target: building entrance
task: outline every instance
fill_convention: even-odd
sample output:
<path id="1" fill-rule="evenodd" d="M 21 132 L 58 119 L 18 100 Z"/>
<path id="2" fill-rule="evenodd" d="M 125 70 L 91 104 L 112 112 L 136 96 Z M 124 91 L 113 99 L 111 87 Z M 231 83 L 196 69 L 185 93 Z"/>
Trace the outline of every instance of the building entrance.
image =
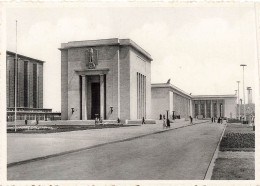
<path id="1" fill-rule="evenodd" d="M 91 110 L 91 119 L 95 119 L 96 115 L 98 117 L 100 117 L 100 83 L 91 83 L 91 95 L 92 99 L 91 104 L 92 105 Z"/>

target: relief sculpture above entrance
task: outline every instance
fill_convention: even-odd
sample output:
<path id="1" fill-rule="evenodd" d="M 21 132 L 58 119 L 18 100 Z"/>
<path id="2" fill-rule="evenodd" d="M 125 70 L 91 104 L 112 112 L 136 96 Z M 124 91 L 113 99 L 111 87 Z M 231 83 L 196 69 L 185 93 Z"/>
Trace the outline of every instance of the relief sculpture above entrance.
<path id="1" fill-rule="evenodd" d="M 97 64 L 98 66 L 98 54 L 97 50 L 96 50 L 92 48 L 91 48 L 87 50 L 85 54 L 86 56 L 86 66 L 90 69 L 95 69 L 96 67 Z"/>

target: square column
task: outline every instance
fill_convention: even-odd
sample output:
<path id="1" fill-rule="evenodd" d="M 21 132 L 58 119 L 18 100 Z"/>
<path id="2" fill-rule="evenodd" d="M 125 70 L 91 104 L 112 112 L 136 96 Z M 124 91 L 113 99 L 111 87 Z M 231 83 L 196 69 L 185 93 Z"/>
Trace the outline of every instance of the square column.
<path id="1" fill-rule="evenodd" d="M 100 75 L 100 118 L 101 116 L 103 120 L 104 118 L 104 75 Z"/>
<path id="2" fill-rule="evenodd" d="M 198 115 L 201 115 L 201 107 L 200 109 L 201 105 L 200 101 L 198 101 L 198 102 Z"/>
<path id="3" fill-rule="evenodd" d="M 207 118 L 207 108 L 206 110 L 207 101 L 205 99 L 204 108 L 204 118 Z"/>
<path id="4" fill-rule="evenodd" d="M 213 116 L 213 108 L 212 99 L 210 102 L 210 115 L 212 119 Z"/>
<path id="5" fill-rule="evenodd" d="M 220 109 L 219 101 L 217 99 L 217 117 L 221 116 L 220 115 L 219 109 Z"/>
<path id="6" fill-rule="evenodd" d="M 87 76 L 84 76 L 83 74 L 82 79 L 82 120 L 87 120 Z"/>

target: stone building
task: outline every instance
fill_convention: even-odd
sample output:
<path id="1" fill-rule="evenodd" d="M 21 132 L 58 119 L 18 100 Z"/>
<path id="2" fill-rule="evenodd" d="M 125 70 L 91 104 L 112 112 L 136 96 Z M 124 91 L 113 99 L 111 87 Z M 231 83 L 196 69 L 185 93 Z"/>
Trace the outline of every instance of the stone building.
<path id="1" fill-rule="evenodd" d="M 168 111 L 168 117 L 172 118 L 172 116 L 179 118 L 184 118 L 188 119 L 189 116 L 196 117 L 201 119 L 203 118 L 220 117 L 237 118 L 236 107 L 236 99 L 237 99 L 236 95 L 191 95 L 186 93 L 182 90 L 175 86 L 168 83 L 161 83 L 159 84 L 152 84 L 152 119 L 159 119 L 159 114 L 166 115 Z"/>
<path id="2" fill-rule="evenodd" d="M 43 61 L 18 54 L 17 57 L 18 57 L 17 84 L 17 107 L 41 108 L 43 108 L 43 67 L 44 61 Z M 7 79 L 6 77 L 7 83 L 7 108 L 11 108 L 15 106 L 15 75 L 16 71 L 15 64 L 15 53 L 7 51 L 6 69 Z"/>
<path id="3" fill-rule="evenodd" d="M 40 120 L 43 120 L 49 118 L 53 118 L 53 114 L 56 115 L 59 113 L 52 113 L 52 109 L 43 109 L 43 67 L 44 61 L 36 59 L 26 56 L 19 54 L 17 54 L 17 64 L 16 66 L 15 53 L 13 52 L 7 51 L 6 58 L 6 84 L 7 92 L 6 90 L 7 96 L 7 121 L 14 121 L 15 103 L 15 72 L 17 75 L 17 98 L 16 102 L 17 114 L 17 120 L 33 120 L 37 118 Z"/>
<path id="4" fill-rule="evenodd" d="M 63 120 L 92 120 L 98 117 L 108 120 L 115 120 L 119 118 L 123 120 L 149 119 L 159 119 L 160 114 L 175 118 L 187 118 L 190 116 L 201 118 L 222 117 L 227 117 L 236 118 L 236 95 L 193 96 L 188 94 L 175 86 L 170 84 L 170 82 L 151 85 L 151 55 L 131 40 L 129 39 L 115 39 L 76 41 L 61 44 L 61 105 L 61 114 Z"/>
<path id="5" fill-rule="evenodd" d="M 237 118 L 236 107 L 236 102 L 237 98 L 236 95 L 196 95 L 192 96 L 194 117 L 206 118 L 217 117 Z"/>
<path id="6" fill-rule="evenodd" d="M 159 83 L 157 84 L 152 84 L 152 118 L 155 119 L 159 119 L 160 114 L 162 115 L 166 115 L 167 113 L 166 114 L 167 110 L 170 118 L 174 117 L 183 118 L 188 118 L 191 114 L 192 103 L 191 102 L 192 97 L 186 93 L 184 91 L 169 83 Z"/>
<path id="7" fill-rule="evenodd" d="M 61 116 L 63 120 L 90 120 L 96 117 L 101 117 L 107 120 L 114 120 L 118 118 L 122 120 L 131 119 L 151 118 L 151 63 L 152 59 L 149 53 L 148 53 L 130 39 L 121 39 L 115 38 L 113 39 L 79 41 L 75 41 L 61 44 Z"/>

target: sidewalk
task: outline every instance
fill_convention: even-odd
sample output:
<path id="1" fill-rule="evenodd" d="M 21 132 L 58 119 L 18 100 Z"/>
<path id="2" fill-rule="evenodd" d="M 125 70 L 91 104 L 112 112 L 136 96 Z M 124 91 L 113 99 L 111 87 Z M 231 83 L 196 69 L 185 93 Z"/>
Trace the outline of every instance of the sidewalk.
<path id="1" fill-rule="evenodd" d="M 162 124 L 150 124 L 138 126 L 125 127 L 117 128 L 112 128 L 89 130 L 76 131 L 56 133 L 40 134 L 15 134 L 13 133 L 7 134 L 8 157 L 7 162 L 8 164 L 52 155 L 59 154 L 64 154 L 67 152 L 90 148 L 93 146 L 115 142 L 150 134 L 162 131 L 169 130 L 186 126 L 190 126 L 189 121 L 183 121 L 179 122 L 171 123 L 171 129 L 163 129 Z M 195 120 L 194 123 L 199 123 L 208 122 L 207 120 Z"/>

